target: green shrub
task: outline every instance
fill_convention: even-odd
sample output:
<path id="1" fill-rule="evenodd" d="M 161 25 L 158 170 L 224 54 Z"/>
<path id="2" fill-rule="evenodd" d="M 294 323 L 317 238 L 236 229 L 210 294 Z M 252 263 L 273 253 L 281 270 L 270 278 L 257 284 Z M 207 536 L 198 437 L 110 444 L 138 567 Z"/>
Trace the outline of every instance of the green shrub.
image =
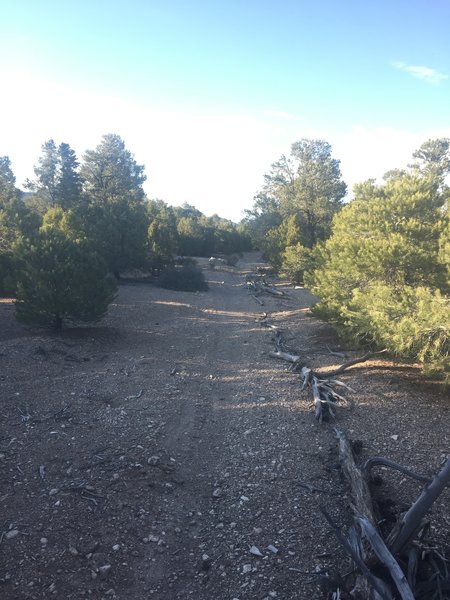
<path id="1" fill-rule="evenodd" d="M 63 322 L 67 320 L 74 322 L 94 322 L 99 320 L 106 312 L 115 295 L 117 286 L 113 277 L 108 275 L 104 262 L 89 246 L 84 240 L 77 241 L 69 239 L 63 231 L 51 227 L 46 229 L 42 228 L 33 242 L 23 241 L 18 249 L 21 266 L 18 273 L 17 296 L 15 307 L 17 319 L 24 323 L 52 327 L 58 330 L 62 328 Z"/>
<path id="2" fill-rule="evenodd" d="M 226 255 L 225 258 L 226 265 L 231 266 L 236 266 L 239 260 L 240 256 L 236 254 L 232 254 L 230 255 Z"/>
<path id="3" fill-rule="evenodd" d="M 186 265 L 178 268 L 168 268 L 161 273 L 159 280 L 159 285 L 166 289 L 181 291 L 206 291 L 208 287 L 203 271 L 196 265 Z"/>

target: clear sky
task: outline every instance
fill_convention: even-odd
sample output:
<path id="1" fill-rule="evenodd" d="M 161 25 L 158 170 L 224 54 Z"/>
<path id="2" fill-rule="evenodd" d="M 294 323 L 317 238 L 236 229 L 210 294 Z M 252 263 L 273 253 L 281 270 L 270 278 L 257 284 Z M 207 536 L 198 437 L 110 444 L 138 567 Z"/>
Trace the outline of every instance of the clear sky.
<path id="1" fill-rule="evenodd" d="M 32 175 L 43 141 L 68 142 L 80 158 L 86 149 L 95 148 L 104 133 L 119 133 L 138 162 L 146 166 L 148 196 L 176 205 L 188 202 L 204 212 L 238 220 L 243 210 L 250 207 L 269 167 L 300 138 L 323 138 L 331 144 L 349 186 L 368 177 L 379 177 L 390 168 L 405 166 L 413 152 L 425 139 L 450 135 L 450 0 L 61 0 L 0 0 L 0 154 L 9 156 L 19 184 Z"/>

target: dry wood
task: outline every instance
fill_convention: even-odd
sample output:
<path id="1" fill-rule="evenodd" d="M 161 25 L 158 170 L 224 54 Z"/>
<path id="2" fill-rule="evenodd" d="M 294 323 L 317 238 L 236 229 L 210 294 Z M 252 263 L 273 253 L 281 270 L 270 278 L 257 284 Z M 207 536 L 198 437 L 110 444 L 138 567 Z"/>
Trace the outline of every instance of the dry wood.
<path id="1" fill-rule="evenodd" d="M 264 306 L 264 302 L 260 298 L 253 294 L 251 294 L 251 296 L 259 305 Z"/>
<path id="2" fill-rule="evenodd" d="M 300 356 L 289 353 L 288 352 L 284 352 L 280 350 L 275 350 L 277 351 L 270 351 L 269 356 L 283 360 L 292 363 L 296 363 L 300 360 Z"/>
<path id="3" fill-rule="evenodd" d="M 382 600 L 392 600 L 392 596 L 383 581 L 373 575 L 372 573 L 365 563 L 360 552 L 355 550 L 324 508 L 320 507 L 321 512 L 325 517 L 337 537 L 354 562 L 363 574 L 365 579 L 373 588 L 376 592 L 377 596 L 369 595 L 371 590 L 364 583 L 358 582 L 359 590 L 365 598 L 373 597 Z"/>
<path id="4" fill-rule="evenodd" d="M 364 517 L 376 528 L 376 523 L 370 491 L 361 471 L 357 466 L 355 462 L 352 448 L 348 439 L 344 432 L 335 429 L 339 447 L 339 456 L 343 472 L 346 478 L 352 492 L 353 502 L 352 508 L 356 518 Z"/>
<path id="5" fill-rule="evenodd" d="M 330 373 L 324 374 L 324 376 L 329 377 L 333 377 L 343 372 L 352 366 L 361 363 L 365 362 L 371 358 L 377 355 L 383 354 L 387 352 L 387 349 L 376 352 L 369 352 L 361 357 L 354 359 L 342 364 L 339 368 L 334 371 Z"/>
<path id="6" fill-rule="evenodd" d="M 389 551 L 383 540 L 373 525 L 365 518 L 359 518 L 358 521 L 364 536 L 369 542 L 376 556 L 388 569 L 392 578 L 393 579 L 402 599 L 403 600 L 414 600 L 414 595 L 403 572 L 394 557 Z"/>
<path id="7" fill-rule="evenodd" d="M 398 529 L 390 537 L 389 542 L 390 548 L 393 554 L 399 554 L 414 537 L 421 528 L 423 524 L 423 519 L 435 501 L 438 497 L 450 483 L 450 454 L 443 467 L 435 476 L 431 482 L 424 489 L 422 493 L 416 501 L 404 515 Z"/>
<path id="8" fill-rule="evenodd" d="M 377 465 L 381 465 L 389 467 L 402 473 L 414 479 L 427 483 L 431 483 L 431 478 L 420 475 L 406 468 L 391 460 L 387 459 L 383 457 L 370 457 L 364 464 L 362 468 L 362 472 L 365 479 L 369 480 L 370 476 L 370 472 L 373 467 Z"/>

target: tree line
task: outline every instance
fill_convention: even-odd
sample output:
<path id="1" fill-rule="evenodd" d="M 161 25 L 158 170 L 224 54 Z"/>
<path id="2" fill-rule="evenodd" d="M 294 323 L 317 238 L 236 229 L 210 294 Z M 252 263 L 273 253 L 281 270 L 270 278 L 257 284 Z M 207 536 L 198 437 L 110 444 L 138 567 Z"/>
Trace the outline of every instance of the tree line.
<path id="1" fill-rule="evenodd" d="M 58 329 L 67 318 L 83 321 L 95 321 L 105 313 L 116 292 L 118 281 L 123 274 L 135 270 L 158 272 L 173 265 L 176 255 L 202 256 L 237 253 L 249 249 L 250 241 L 243 228 L 219 216 L 207 217 L 192 206 L 171 207 L 161 200 L 147 198 L 143 188 L 146 178 L 143 165 L 139 165 L 118 134 L 104 135 L 96 149 L 86 151 L 80 162 L 70 145 L 49 140 L 42 145 L 42 152 L 34 169 L 35 179 L 25 181 L 26 194 L 18 188 L 9 157 L 0 157 L 0 293 L 16 296 L 16 317 L 26 323 L 51 324 Z"/>
<path id="2" fill-rule="evenodd" d="M 304 283 L 320 298 L 314 309 L 316 315 L 331 322 L 341 335 L 362 344 L 387 349 L 396 356 L 420 361 L 428 372 L 446 373 L 450 378 L 450 229 L 449 208 L 450 140 L 445 138 L 425 142 L 413 155 L 411 164 L 405 169 L 394 169 L 386 174 L 381 185 L 371 179 L 355 186 L 353 199 L 345 204 L 346 186 L 342 179 L 338 160 L 332 158 L 330 145 L 322 140 L 303 140 L 293 144 L 290 157 L 281 156 L 265 179 L 265 184 L 246 216 L 246 224 L 254 244 L 260 248 L 274 267 L 288 275 L 295 284 Z"/>

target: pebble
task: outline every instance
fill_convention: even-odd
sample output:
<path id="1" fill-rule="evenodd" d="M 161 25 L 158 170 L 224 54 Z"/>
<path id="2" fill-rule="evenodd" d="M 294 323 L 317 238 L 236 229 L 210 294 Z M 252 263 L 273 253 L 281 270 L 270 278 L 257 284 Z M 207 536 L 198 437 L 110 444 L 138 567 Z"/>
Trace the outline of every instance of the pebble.
<path id="1" fill-rule="evenodd" d="M 249 552 L 254 555 L 257 556 L 262 557 L 263 555 L 259 549 L 255 546 L 254 545 L 250 547 Z"/>
<path id="2" fill-rule="evenodd" d="M 250 564 L 244 564 L 242 570 L 243 574 L 247 574 L 251 572 L 252 570 L 252 565 Z"/>
<path id="3" fill-rule="evenodd" d="M 73 556 L 77 556 L 79 554 L 77 549 L 75 547 L 71 546 L 69 546 L 69 553 L 73 555 Z"/>
<path id="4" fill-rule="evenodd" d="M 52 488 L 49 492 L 49 496 L 52 496 L 58 493 L 59 491 L 59 489 L 57 488 Z"/>
<path id="5" fill-rule="evenodd" d="M 217 488 L 212 492 L 212 496 L 215 498 L 217 498 L 221 496 L 222 494 L 222 490 L 221 488 Z"/>
<path id="6" fill-rule="evenodd" d="M 160 457 L 156 455 L 155 455 L 148 458 L 147 463 L 151 466 L 156 466 L 158 465 L 160 461 Z"/>
<path id="7" fill-rule="evenodd" d="M 48 539 L 44 537 L 42 537 L 41 539 L 40 537 L 40 542 L 43 546 L 47 545 L 48 541 Z"/>
<path id="8" fill-rule="evenodd" d="M 5 536 L 7 539 L 11 539 L 15 537 L 19 534 L 19 530 L 15 529 L 11 529 L 13 530 L 9 530 L 5 535 Z"/>
<path id="9" fill-rule="evenodd" d="M 98 570 L 100 574 L 100 575 L 105 576 L 111 569 L 111 565 L 109 564 L 105 564 L 107 565 L 100 566 Z"/>
<path id="10" fill-rule="evenodd" d="M 278 553 L 278 549 L 272 545 L 268 545 L 267 549 L 273 553 L 276 554 Z"/>
<path id="11" fill-rule="evenodd" d="M 113 551 L 117 552 L 118 551 L 120 550 L 120 545 L 118 544 L 116 544 L 112 546 Z"/>
<path id="12" fill-rule="evenodd" d="M 243 502 L 247 502 L 249 501 L 249 497 L 248 497 L 244 495 L 243 494 L 240 498 L 241 501 Z"/>

